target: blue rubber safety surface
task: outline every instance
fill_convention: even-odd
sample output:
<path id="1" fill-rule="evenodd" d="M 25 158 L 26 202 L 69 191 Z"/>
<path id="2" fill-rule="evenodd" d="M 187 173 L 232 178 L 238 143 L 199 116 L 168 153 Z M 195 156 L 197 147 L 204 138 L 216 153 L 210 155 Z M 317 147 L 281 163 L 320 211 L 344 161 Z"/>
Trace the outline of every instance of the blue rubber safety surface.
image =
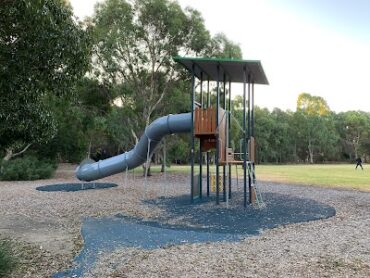
<path id="1" fill-rule="evenodd" d="M 255 235 L 259 234 L 263 230 L 289 224 L 309 221 L 327 218 L 335 215 L 336 210 L 332 207 L 311 199 L 297 197 L 276 193 L 263 193 L 265 208 L 259 208 L 249 205 L 245 208 L 243 207 L 242 192 L 234 193 L 233 201 L 227 209 L 222 201 L 222 196 L 220 196 L 221 207 L 216 205 L 214 196 L 200 200 L 196 200 L 194 204 L 189 204 L 189 196 L 184 196 L 169 198 L 160 198 L 146 202 L 151 205 L 157 206 L 167 212 L 164 215 L 157 217 L 153 223 L 147 222 L 146 224 L 167 228 L 193 230 L 207 232 L 225 233 Z M 181 218 L 183 222 L 188 222 L 192 228 L 187 224 L 175 226 L 169 226 L 165 224 L 170 220 L 175 218 Z"/>
<path id="2" fill-rule="evenodd" d="M 91 182 L 87 183 L 74 183 L 54 184 L 42 186 L 37 187 L 36 190 L 40 191 L 53 192 L 58 191 L 69 192 L 73 192 L 83 190 L 98 189 L 102 189 L 114 187 L 118 186 L 117 184 L 111 183 L 102 183 Z"/>
<path id="3" fill-rule="evenodd" d="M 220 206 L 215 205 L 214 198 L 200 200 L 190 205 L 189 195 L 167 198 L 161 198 L 145 201 L 150 206 L 157 206 L 166 211 L 163 215 L 151 220 L 144 220 L 124 215 L 117 215 L 113 217 L 93 218 L 89 217 L 83 220 L 82 231 L 84 242 L 84 247 L 80 254 L 75 258 L 75 268 L 57 274 L 52 277 L 80 277 L 92 267 L 101 252 L 114 250 L 121 247 L 132 247 L 148 249 L 160 248 L 171 245 L 189 243 L 224 241 L 236 241 L 249 236 L 258 234 L 263 230 L 283 225 L 327 218 L 335 215 L 335 208 L 312 200 L 274 193 L 263 193 L 266 207 L 261 209 L 250 206 L 244 209 L 241 197 L 234 198 L 230 206 L 226 207 L 224 203 Z M 176 225 L 168 224 L 170 220 L 172 224 L 176 219 L 180 219 Z"/>

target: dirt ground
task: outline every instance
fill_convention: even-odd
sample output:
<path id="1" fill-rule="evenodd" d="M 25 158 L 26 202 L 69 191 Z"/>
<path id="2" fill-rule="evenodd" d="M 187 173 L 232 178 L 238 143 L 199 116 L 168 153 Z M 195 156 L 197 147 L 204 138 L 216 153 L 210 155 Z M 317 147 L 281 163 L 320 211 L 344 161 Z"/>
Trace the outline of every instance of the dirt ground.
<path id="1" fill-rule="evenodd" d="M 264 231 L 258 236 L 249 237 L 240 242 L 227 242 L 196 244 L 187 244 L 152 250 L 123 249 L 102 255 L 94 268 L 86 277 L 227 277 L 370 277 L 370 193 L 299 186 L 294 186 L 260 183 L 264 191 L 308 198 L 333 206 L 336 210 L 336 216 L 328 219 L 304 223 L 293 224 Z M 12 240 L 15 252 L 21 259 L 17 270 L 12 277 L 47 277 L 71 265 L 73 258 L 80 250 L 83 243 L 80 234 L 80 230 L 83 217 L 113 215 L 120 213 L 146 219 L 154 218 L 163 212 L 160 208 L 142 201 L 160 196 L 175 196 L 181 194 L 189 194 L 188 175 L 169 175 L 157 174 L 149 178 L 147 185 L 140 173 L 119 174 L 100 181 L 117 183 L 118 187 L 101 190 L 90 190 L 74 192 L 42 192 L 35 190 L 37 186 L 43 185 L 78 182 L 74 175 L 74 165 L 62 164 L 53 179 L 28 182 L 0 182 L 0 237 Z"/>

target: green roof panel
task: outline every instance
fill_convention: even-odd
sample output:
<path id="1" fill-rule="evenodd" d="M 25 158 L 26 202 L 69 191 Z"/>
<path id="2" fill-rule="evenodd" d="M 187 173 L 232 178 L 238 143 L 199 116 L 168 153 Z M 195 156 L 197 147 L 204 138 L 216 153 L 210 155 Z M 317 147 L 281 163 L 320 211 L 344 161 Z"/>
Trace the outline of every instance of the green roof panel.
<path id="1" fill-rule="evenodd" d="M 214 81 L 217 81 L 218 77 L 218 72 L 217 68 L 219 67 L 220 71 L 219 72 L 219 80 L 222 81 L 225 73 L 227 82 L 228 81 L 240 83 L 243 83 L 245 79 L 244 72 L 245 68 L 247 75 L 251 75 L 251 82 L 254 82 L 254 84 L 262 84 L 267 85 L 269 84 L 263 69 L 261 62 L 257 60 L 243 60 L 235 59 L 213 58 L 202 58 L 180 57 L 175 57 L 174 60 L 179 63 L 183 65 L 188 71 L 192 72 L 193 64 L 194 68 L 195 76 L 199 79 Z"/>

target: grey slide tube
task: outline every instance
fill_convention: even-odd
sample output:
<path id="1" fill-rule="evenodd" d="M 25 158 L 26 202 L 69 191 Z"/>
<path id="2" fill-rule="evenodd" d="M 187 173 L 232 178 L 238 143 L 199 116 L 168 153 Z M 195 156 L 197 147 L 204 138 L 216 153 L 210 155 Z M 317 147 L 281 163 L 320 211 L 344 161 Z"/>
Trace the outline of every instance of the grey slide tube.
<path id="1" fill-rule="evenodd" d="M 77 167 L 76 172 L 77 178 L 82 181 L 91 181 L 103 178 L 127 170 L 134 168 L 146 162 L 148 150 L 149 147 L 149 154 L 152 154 L 159 142 L 165 135 L 177 133 L 186 133 L 191 131 L 192 124 L 191 121 L 191 113 L 182 113 L 184 114 L 169 115 L 158 118 L 148 126 L 138 142 L 132 150 L 110 158 L 91 163 L 81 163 L 81 165 Z"/>

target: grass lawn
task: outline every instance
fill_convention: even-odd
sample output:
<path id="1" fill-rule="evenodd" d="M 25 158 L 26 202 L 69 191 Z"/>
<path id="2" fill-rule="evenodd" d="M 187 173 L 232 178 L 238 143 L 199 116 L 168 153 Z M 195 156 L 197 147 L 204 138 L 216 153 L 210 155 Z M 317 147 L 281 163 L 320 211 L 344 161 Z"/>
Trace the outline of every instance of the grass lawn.
<path id="1" fill-rule="evenodd" d="M 322 165 L 317 164 L 315 165 L 256 165 L 256 171 L 257 179 L 263 181 L 279 182 L 284 183 L 308 185 L 353 189 L 370 192 L 370 165 L 364 165 L 364 170 L 359 169 L 355 170 L 355 164 L 332 164 Z M 175 173 L 190 173 L 190 166 L 171 166 L 168 170 L 168 172 Z M 242 167 L 238 165 L 238 172 L 240 178 L 243 174 Z M 155 172 L 159 172 L 160 168 L 159 166 L 155 166 L 151 169 Z M 233 175 L 235 175 L 235 167 L 232 168 Z M 203 173 L 207 172 L 205 166 L 203 169 Z M 198 167 L 195 167 L 195 172 L 198 173 Z M 211 171 L 215 172 L 214 166 Z"/>
<path id="2" fill-rule="evenodd" d="M 334 164 L 332 165 L 257 165 L 256 170 L 257 176 L 260 180 L 308 185 L 325 186 L 340 188 L 355 189 L 370 192 L 370 166 L 365 165 L 363 171 L 359 168 L 355 171 L 355 165 L 351 164 Z"/>

